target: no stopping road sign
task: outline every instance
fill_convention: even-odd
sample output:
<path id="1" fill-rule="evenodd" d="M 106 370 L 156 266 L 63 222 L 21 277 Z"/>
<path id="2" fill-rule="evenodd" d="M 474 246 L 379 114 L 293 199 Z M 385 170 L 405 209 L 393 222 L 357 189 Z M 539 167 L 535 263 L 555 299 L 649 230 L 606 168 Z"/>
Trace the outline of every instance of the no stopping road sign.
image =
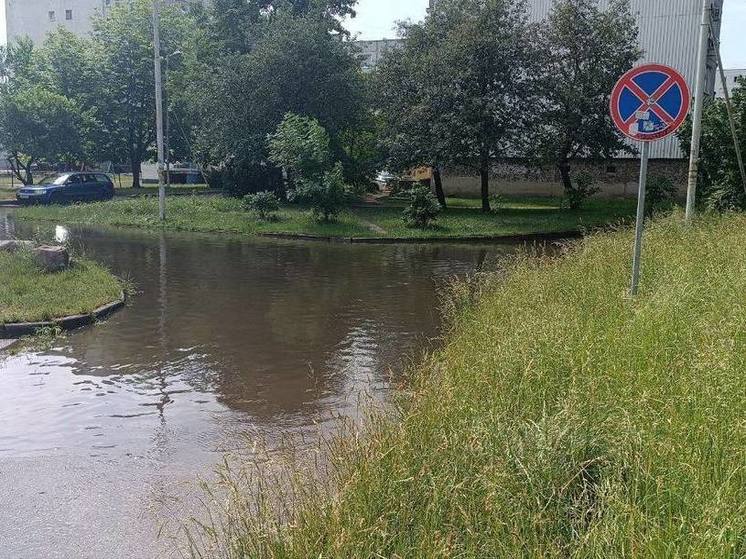
<path id="1" fill-rule="evenodd" d="M 679 72 L 667 66 L 659 64 L 647 64 L 632 69 L 620 78 L 613 90 L 611 98 L 611 115 L 615 124 L 623 134 L 637 141 L 648 142 L 662 139 L 676 132 L 685 120 L 689 110 L 691 99 L 690 91 L 685 79 Z"/>

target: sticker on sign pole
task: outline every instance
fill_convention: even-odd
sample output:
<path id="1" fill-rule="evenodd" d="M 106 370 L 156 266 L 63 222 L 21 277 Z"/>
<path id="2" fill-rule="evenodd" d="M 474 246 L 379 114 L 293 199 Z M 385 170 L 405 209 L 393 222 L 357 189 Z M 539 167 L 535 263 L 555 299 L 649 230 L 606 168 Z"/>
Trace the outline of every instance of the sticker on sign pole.
<path id="1" fill-rule="evenodd" d="M 611 97 L 611 115 L 615 124 L 623 134 L 632 139 L 643 142 L 650 142 L 662 139 L 676 132 L 684 122 L 689 111 L 691 99 L 690 91 L 685 79 L 679 72 L 667 66 L 659 64 L 647 64 L 632 69 L 621 77 L 614 88 Z"/>

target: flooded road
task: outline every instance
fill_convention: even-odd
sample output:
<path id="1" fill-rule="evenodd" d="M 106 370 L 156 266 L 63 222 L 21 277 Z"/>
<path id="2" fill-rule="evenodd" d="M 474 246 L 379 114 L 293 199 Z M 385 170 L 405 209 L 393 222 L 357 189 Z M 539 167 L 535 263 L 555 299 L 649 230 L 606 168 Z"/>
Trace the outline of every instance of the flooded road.
<path id="1" fill-rule="evenodd" d="M 208 478 L 225 453 L 245 452 L 251 440 L 274 440 L 284 433 L 313 429 L 339 414 L 354 416 L 362 397 L 386 398 L 392 376 L 439 332 L 438 289 L 452 276 L 495 267 L 506 249 L 462 246 L 358 246 L 316 243 L 276 242 L 216 235 L 146 233 L 135 230 L 71 230 L 71 245 L 134 282 L 138 294 L 106 323 L 59 338 L 49 348 L 0 357 L 0 558 L 77 557 L 94 558 L 169 557 L 172 544 L 155 536 L 160 524 L 189 514 L 200 493 L 194 484 L 199 477 Z M 0 237 L 49 237 L 55 226 L 16 224 L 11 211 L 0 210 Z"/>

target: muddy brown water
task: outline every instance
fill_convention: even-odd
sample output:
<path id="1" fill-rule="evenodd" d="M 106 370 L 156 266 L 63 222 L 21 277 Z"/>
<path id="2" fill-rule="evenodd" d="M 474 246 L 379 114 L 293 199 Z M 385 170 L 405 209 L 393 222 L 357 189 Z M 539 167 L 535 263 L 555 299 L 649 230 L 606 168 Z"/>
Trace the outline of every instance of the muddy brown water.
<path id="1" fill-rule="evenodd" d="M 339 414 L 355 416 L 361 398 L 387 398 L 393 377 L 439 334 L 438 291 L 449 278 L 496 267 L 511 247 L 441 246 L 353 246 L 340 244 L 276 242 L 220 235 L 160 234 L 128 229 L 86 229 L 15 222 L 12 210 L 0 210 L 0 238 L 68 237 L 73 247 L 134 281 L 138 292 L 127 307 L 102 324 L 60 337 L 47 349 L 27 349 L 0 358 L 0 558 L 78 557 L 93 558 L 165 557 L 173 554 L 173 542 L 156 536 L 159 526 L 174 534 L 176 521 L 191 513 L 200 496 L 195 480 L 209 478 L 226 453 L 242 453 L 251 440 L 279 438 L 282 433 L 313 429 Z"/>

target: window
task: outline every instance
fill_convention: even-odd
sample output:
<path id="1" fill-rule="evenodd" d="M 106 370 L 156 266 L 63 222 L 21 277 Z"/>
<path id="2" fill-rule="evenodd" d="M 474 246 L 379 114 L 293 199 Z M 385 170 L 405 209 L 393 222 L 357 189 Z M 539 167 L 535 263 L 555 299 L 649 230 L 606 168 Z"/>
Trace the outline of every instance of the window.
<path id="1" fill-rule="evenodd" d="M 72 9 L 67 9 L 65 12 L 65 19 L 69 21 L 73 19 L 73 13 Z"/>
<path id="2" fill-rule="evenodd" d="M 96 177 L 92 174 L 84 174 L 86 175 L 82 175 L 84 184 L 85 183 L 93 183 L 97 182 L 97 181 Z"/>
<path id="3" fill-rule="evenodd" d="M 609 174 L 616 174 L 617 170 L 616 166 L 614 165 L 608 165 L 606 169 L 606 173 Z"/>
<path id="4" fill-rule="evenodd" d="M 48 17 L 50 22 L 52 22 L 56 21 L 56 14 L 54 10 L 52 10 L 48 12 Z"/>
<path id="5" fill-rule="evenodd" d="M 79 184 L 83 181 L 82 180 L 80 175 L 72 175 L 67 179 L 66 184 Z"/>

